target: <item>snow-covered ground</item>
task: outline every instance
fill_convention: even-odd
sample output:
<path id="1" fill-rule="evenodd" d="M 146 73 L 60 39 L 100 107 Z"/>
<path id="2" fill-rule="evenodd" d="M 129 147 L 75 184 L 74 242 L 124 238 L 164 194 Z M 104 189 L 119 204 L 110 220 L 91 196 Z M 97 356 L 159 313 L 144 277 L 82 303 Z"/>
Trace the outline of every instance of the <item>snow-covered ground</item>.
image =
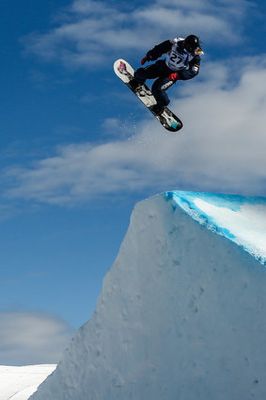
<path id="1" fill-rule="evenodd" d="M 53 372 L 57 365 L 33 365 L 31 366 L 23 366 L 19 367 L 11 366 L 0 366 L 0 400 L 26 400 L 36 391 L 38 386 Z"/>
<path id="2" fill-rule="evenodd" d="M 137 204 L 131 217 L 130 225 L 115 262 L 105 279 L 93 318 L 79 330 L 66 351 L 54 374 L 45 381 L 30 399 L 34 400 L 148 400 L 170 400 L 183 399 L 190 400 L 223 399 L 261 400 L 266 398 L 266 270 L 265 266 L 266 246 L 266 199 L 182 192 L 168 192 Z"/>

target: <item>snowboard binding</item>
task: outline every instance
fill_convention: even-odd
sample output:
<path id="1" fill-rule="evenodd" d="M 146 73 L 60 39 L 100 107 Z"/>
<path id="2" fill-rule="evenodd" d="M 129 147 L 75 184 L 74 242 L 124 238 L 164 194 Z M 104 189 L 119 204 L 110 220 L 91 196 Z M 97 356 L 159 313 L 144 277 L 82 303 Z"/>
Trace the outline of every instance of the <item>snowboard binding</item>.
<path id="1" fill-rule="evenodd" d="M 122 61 L 120 61 L 118 66 L 117 69 L 119 72 L 120 73 L 128 77 L 129 79 L 128 85 L 134 93 L 141 97 L 150 96 L 152 96 L 152 92 L 148 89 L 142 84 L 138 82 L 134 79 L 134 76 L 130 74 L 127 70 L 126 64 Z"/>

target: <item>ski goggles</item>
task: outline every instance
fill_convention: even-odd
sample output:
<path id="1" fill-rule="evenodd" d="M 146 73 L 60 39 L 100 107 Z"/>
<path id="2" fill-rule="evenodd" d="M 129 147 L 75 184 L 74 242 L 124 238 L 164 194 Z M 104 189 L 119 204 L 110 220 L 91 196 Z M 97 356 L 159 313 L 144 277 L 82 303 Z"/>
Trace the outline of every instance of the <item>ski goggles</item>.
<path id="1" fill-rule="evenodd" d="M 200 56 L 204 54 L 203 50 L 199 47 L 197 47 L 194 52 L 195 55 L 199 55 Z"/>

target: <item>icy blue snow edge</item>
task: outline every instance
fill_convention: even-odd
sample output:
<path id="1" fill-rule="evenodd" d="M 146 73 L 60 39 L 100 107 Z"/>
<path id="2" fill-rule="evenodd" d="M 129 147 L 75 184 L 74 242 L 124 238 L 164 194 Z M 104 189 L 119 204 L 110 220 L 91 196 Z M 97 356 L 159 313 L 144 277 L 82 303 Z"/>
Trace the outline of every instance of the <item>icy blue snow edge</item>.
<path id="1" fill-rule="evenodd" d="M 256 197 L 236 195 L 220 194 L 201 192 L 179 191 L 169 191 L 163 193 L 164 199 L 171 204 L 173 211 L 174 211 L 179 207 L 200 224 L 210 230 L 230 240 L 242 248 L 263 265 L 266 266 L 266 201 L 266 197 Z M 254 240 L 247 240 L 242 234 L 241 230 L 232 232 L 232 230 L 225 221 L 224 223 L 218 222 L 217 219 L 202 209 L 197 204 L 200 200 L 211 206 L 217 207 L 221 209 L 221 213 L 225 210 L 233 212 L 238 218 L 242 211 L 243 207 L 248 206 L 254 209 L 257 207 L 262 207 L 265 212 L 261 213 L 260 211 L 259 219 L 261 219 L 262 215 L 265 222 L 265 229 L 262 233 L 262 240 L 265 244 L 264 248 L 258 248 Z M 252 226 L 252 221 L 250 221 L 250 226 Z M 261 236 L 261 231 L 257 233 Z M 256 228 L 252 230 L 255 232 Z"/>

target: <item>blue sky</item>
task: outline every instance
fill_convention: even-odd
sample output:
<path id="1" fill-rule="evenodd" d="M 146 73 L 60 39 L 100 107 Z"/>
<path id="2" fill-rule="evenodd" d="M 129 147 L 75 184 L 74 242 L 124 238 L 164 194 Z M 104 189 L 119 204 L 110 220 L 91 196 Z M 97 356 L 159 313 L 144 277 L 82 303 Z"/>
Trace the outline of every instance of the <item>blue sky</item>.
<path id="1" fill-rule="evenodd" d="M 65 344 L 67 336 L 88 319 L 93 311 L 105 272 L 112 264 L 127 228 L 132 208 L 136 201 L 164 190 L 178 189 L 259 195 L 265 195 L 266 100 L 264 84 L 266 77 L 264 6 L 261 2 L 241 0 L 237 2 L 197 0 L 166 0 L 125 2 L 78 0 L 66 1 L 28 0 L 26 5 L 16 0 L 2 2 L 0 16 L 1 57 L 0 70 L 1 98 L 0 139 L 1 196 L 0 207 L 1 238 L 0 243 L 0 325 L 6 327 L 0 350 L 0 363 L 54 362 L 59 353 L 46 350 L 51 342 Z M 185 123 L 181 134 L 172 136 L 164 132 L 158 124 L 117 79 L 111 66 L 117 57 L 127 58 L 134 66 L 153 45 L 168 38 L 189 33 L 200 34 L 205 52 L 200 74 L 195 80 L 179 83 L 169 93 L 172 99 L 171 107 Z M 29 331 L 38 323 L 52 334 L 46 335 L 47 347 L 35 350 L 26 342 L 27 353 L 21 351 L 22 321 Z M 17 356 L 7 350 L 16 342 Z"/>

